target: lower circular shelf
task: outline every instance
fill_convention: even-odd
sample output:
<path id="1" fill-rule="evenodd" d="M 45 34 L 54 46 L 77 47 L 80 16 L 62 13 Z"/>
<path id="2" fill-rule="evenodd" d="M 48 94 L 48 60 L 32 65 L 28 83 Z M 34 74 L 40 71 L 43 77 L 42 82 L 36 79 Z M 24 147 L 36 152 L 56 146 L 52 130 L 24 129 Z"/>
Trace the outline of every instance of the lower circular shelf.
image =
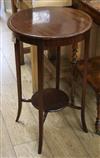
<path id="1" fill-rule="evenodd" d="M 67 94 L 61 90 L 54 88 L 48 88 L 44 89 L 40 91 L 39 91 L 34 94 L 33 95 L 31 99 L 32 101 L 32 105 L 39 110 L 41 105 L 42 107 L 43 105 L 43 110 L 48 112 L 57 111 L 66 107 L 67 105 L 68 107 L 69 99 L 69 98 Z"/>

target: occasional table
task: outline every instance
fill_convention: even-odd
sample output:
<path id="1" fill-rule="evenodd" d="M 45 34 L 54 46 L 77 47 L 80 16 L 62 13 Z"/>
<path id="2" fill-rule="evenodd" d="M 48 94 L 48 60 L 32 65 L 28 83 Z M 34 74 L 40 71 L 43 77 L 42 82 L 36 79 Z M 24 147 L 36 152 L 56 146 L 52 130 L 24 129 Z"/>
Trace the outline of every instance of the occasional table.
<path id="1" fill-rule="evenodd" d="M 47 50 L 50 48 L 57 48 L 57 52 L 59 55 L 61 45 L 62 46 L 72 44 L 72 53 L 73 51 L 72 59 L 73 71 L 72 84 L 71 107 L 81 110 L 81 114 L 82 126 L 84 131 L 87 132 L 87 129 L 85 121 L 85 97 L 86 93 L 87 77 L 86 79 L 87 72 L 88 54 L 89 50 L 89 46 L 90 30 L 92 25 L 92 21 L 90 16 L 83 12 L 75 9 L 58 7 L 42 7 L 38 8 L 23 10 L 17 13 L 10 17 L 9 21 L 8 19 L 8 24 L 9 28 L 13 31 L 16 38 L 15 47 L 16 70 L 17 74 L 18 99 L 18 111 L 17 120 L 19 119 L 22 107 L 22 102 L 25 101 L 27 102 L 28 100 L 23 99 L 22 96 L 21 75 L 20 62 L 20 48 L 19 50 L 20 44 L 19 46 L 20 41 L 27 43 L 32 44 L 37 46 L 37 52 L 38 74 L 38 91 L 42 91 L 44 83 L 43 82 L 44 77 L 43 74 L 44 70 L 43 66 L 44 60 L 44 56 L 43 54 L 45 49 Z M 73 99 L 74 95 L 73 91 L 74 69 L 77 62 L 77 43 L 85 39 L 85 51 L 84 55 L 85 67 L 83 75 L 82 94 L 82 102 L 80 107 L 73 105 Z M 59 89 L 60 71 L 60 59 L 58 54 L 57 62 L 56 79 L 56 88 Z"/>

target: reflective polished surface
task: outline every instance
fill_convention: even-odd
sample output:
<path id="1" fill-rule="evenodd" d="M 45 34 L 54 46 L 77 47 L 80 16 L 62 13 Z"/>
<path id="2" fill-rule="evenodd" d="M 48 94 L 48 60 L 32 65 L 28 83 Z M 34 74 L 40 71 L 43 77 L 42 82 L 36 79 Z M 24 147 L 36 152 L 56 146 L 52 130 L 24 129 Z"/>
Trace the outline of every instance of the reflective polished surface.
<path id="1" fill-rule="evenodd" d="M 44 7 L 40 8 L 37 8 L 25 10 L 23 10 L 14 15 L 13 14 L 13 18 L 11 17 L 10 23 L 9 25 L 11 29 L 15 32 L 25 35 L 29 35 L 36 38 L 63 38 L 61 37 L 66 38 L 78 35 L 78 34 L 83 33 L 89 29 L 91 25 L 92 22 L 90 17 L 87 14 L 75 9 L 68 8 L 54 7 Z"/>

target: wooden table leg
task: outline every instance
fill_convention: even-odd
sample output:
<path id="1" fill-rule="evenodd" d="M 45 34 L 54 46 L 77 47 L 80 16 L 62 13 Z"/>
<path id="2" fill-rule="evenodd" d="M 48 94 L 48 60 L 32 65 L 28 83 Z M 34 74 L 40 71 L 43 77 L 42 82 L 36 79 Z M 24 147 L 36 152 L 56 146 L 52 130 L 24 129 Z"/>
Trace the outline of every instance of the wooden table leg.
<path id="1" fill-rule="evenodd" d="M 60 62 L 61 58 L 60 60 L 61 51 L 60 47 L 57 47 L 56 50 L 56 89 L 59 89 L 60 84 L 59 86 L 60 80 Z"/>
<path id="2" fill-rule="evenodd" d="M 24 43 L 20 42 L 20 64 L 23 65 L 24 65 L 24 51 L 23 44 Z"/>
<path id="3" fill-rule="evenodd" d="M 21 74 L 20 61 L 20 43 L 16 38 L 15 45 L 15 55 L 16 69 L 17 85 L 18 97 L 18 111 L 16 119 L 16 121 L 18 121 L 21 113 L 22 107 L 22 91 L 21 78 Z"/>
<path id="4" fill-rule="evenodd" d="M 85 110 L 86 100 L 86 96 L 87 82 L 87 72 L 88 64 L 89 50 L 90 35 L 90 30 L 86 35 L 85 39 L 85 43 L 84 56 L 84 68 L 83 79 L 82 94 L 82 98 L 81 102 L 82 108 L 81 113 L 81 117 L 83 129 L 85 132 L 89 132 L 88 131 L 85 120 Z"/>
<path id="5" fill-rule="evenodd" d="M 44 51 L 42 46 L 38 46 L 37 49 L 37 55 L 38 59 L 37 57 L 38 67 L 38 89 L 40 92 L 43 88 L 44 74 L 44 53 L 43 55 Z M 39 143 L 38 148 L 38 152 L 40 155 L 42 151 L 43 137 L 43 104 L 44 106 L 42 95 L 39 99 L 41 100 L 39 100 L 41 107 L 40 105 L 39 114 Z"/>
<path id="6" fill-rule="evenodd" d="M 41 45 L 37 47 L 37 54 L 38 68 L 38 90 L 42 90 L 43 88 L 44 82 L 43 84 L 44 78 L 44 51 L 42 46 Z"/>

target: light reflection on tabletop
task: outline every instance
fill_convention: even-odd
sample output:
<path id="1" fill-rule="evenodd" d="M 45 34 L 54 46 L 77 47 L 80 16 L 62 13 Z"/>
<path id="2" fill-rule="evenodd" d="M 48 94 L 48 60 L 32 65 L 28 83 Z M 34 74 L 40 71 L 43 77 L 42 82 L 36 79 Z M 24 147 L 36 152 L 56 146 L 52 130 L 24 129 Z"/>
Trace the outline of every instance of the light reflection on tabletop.
<path id="1" fill-rule="evenodd" d="M 32 24 L 37 24 L 44 23 L 48 23 L 50 20 L 50 15 L 48 10 L 44 10 L 46 11 L 42 11 L 34 12 L 32 14 Z"/>

